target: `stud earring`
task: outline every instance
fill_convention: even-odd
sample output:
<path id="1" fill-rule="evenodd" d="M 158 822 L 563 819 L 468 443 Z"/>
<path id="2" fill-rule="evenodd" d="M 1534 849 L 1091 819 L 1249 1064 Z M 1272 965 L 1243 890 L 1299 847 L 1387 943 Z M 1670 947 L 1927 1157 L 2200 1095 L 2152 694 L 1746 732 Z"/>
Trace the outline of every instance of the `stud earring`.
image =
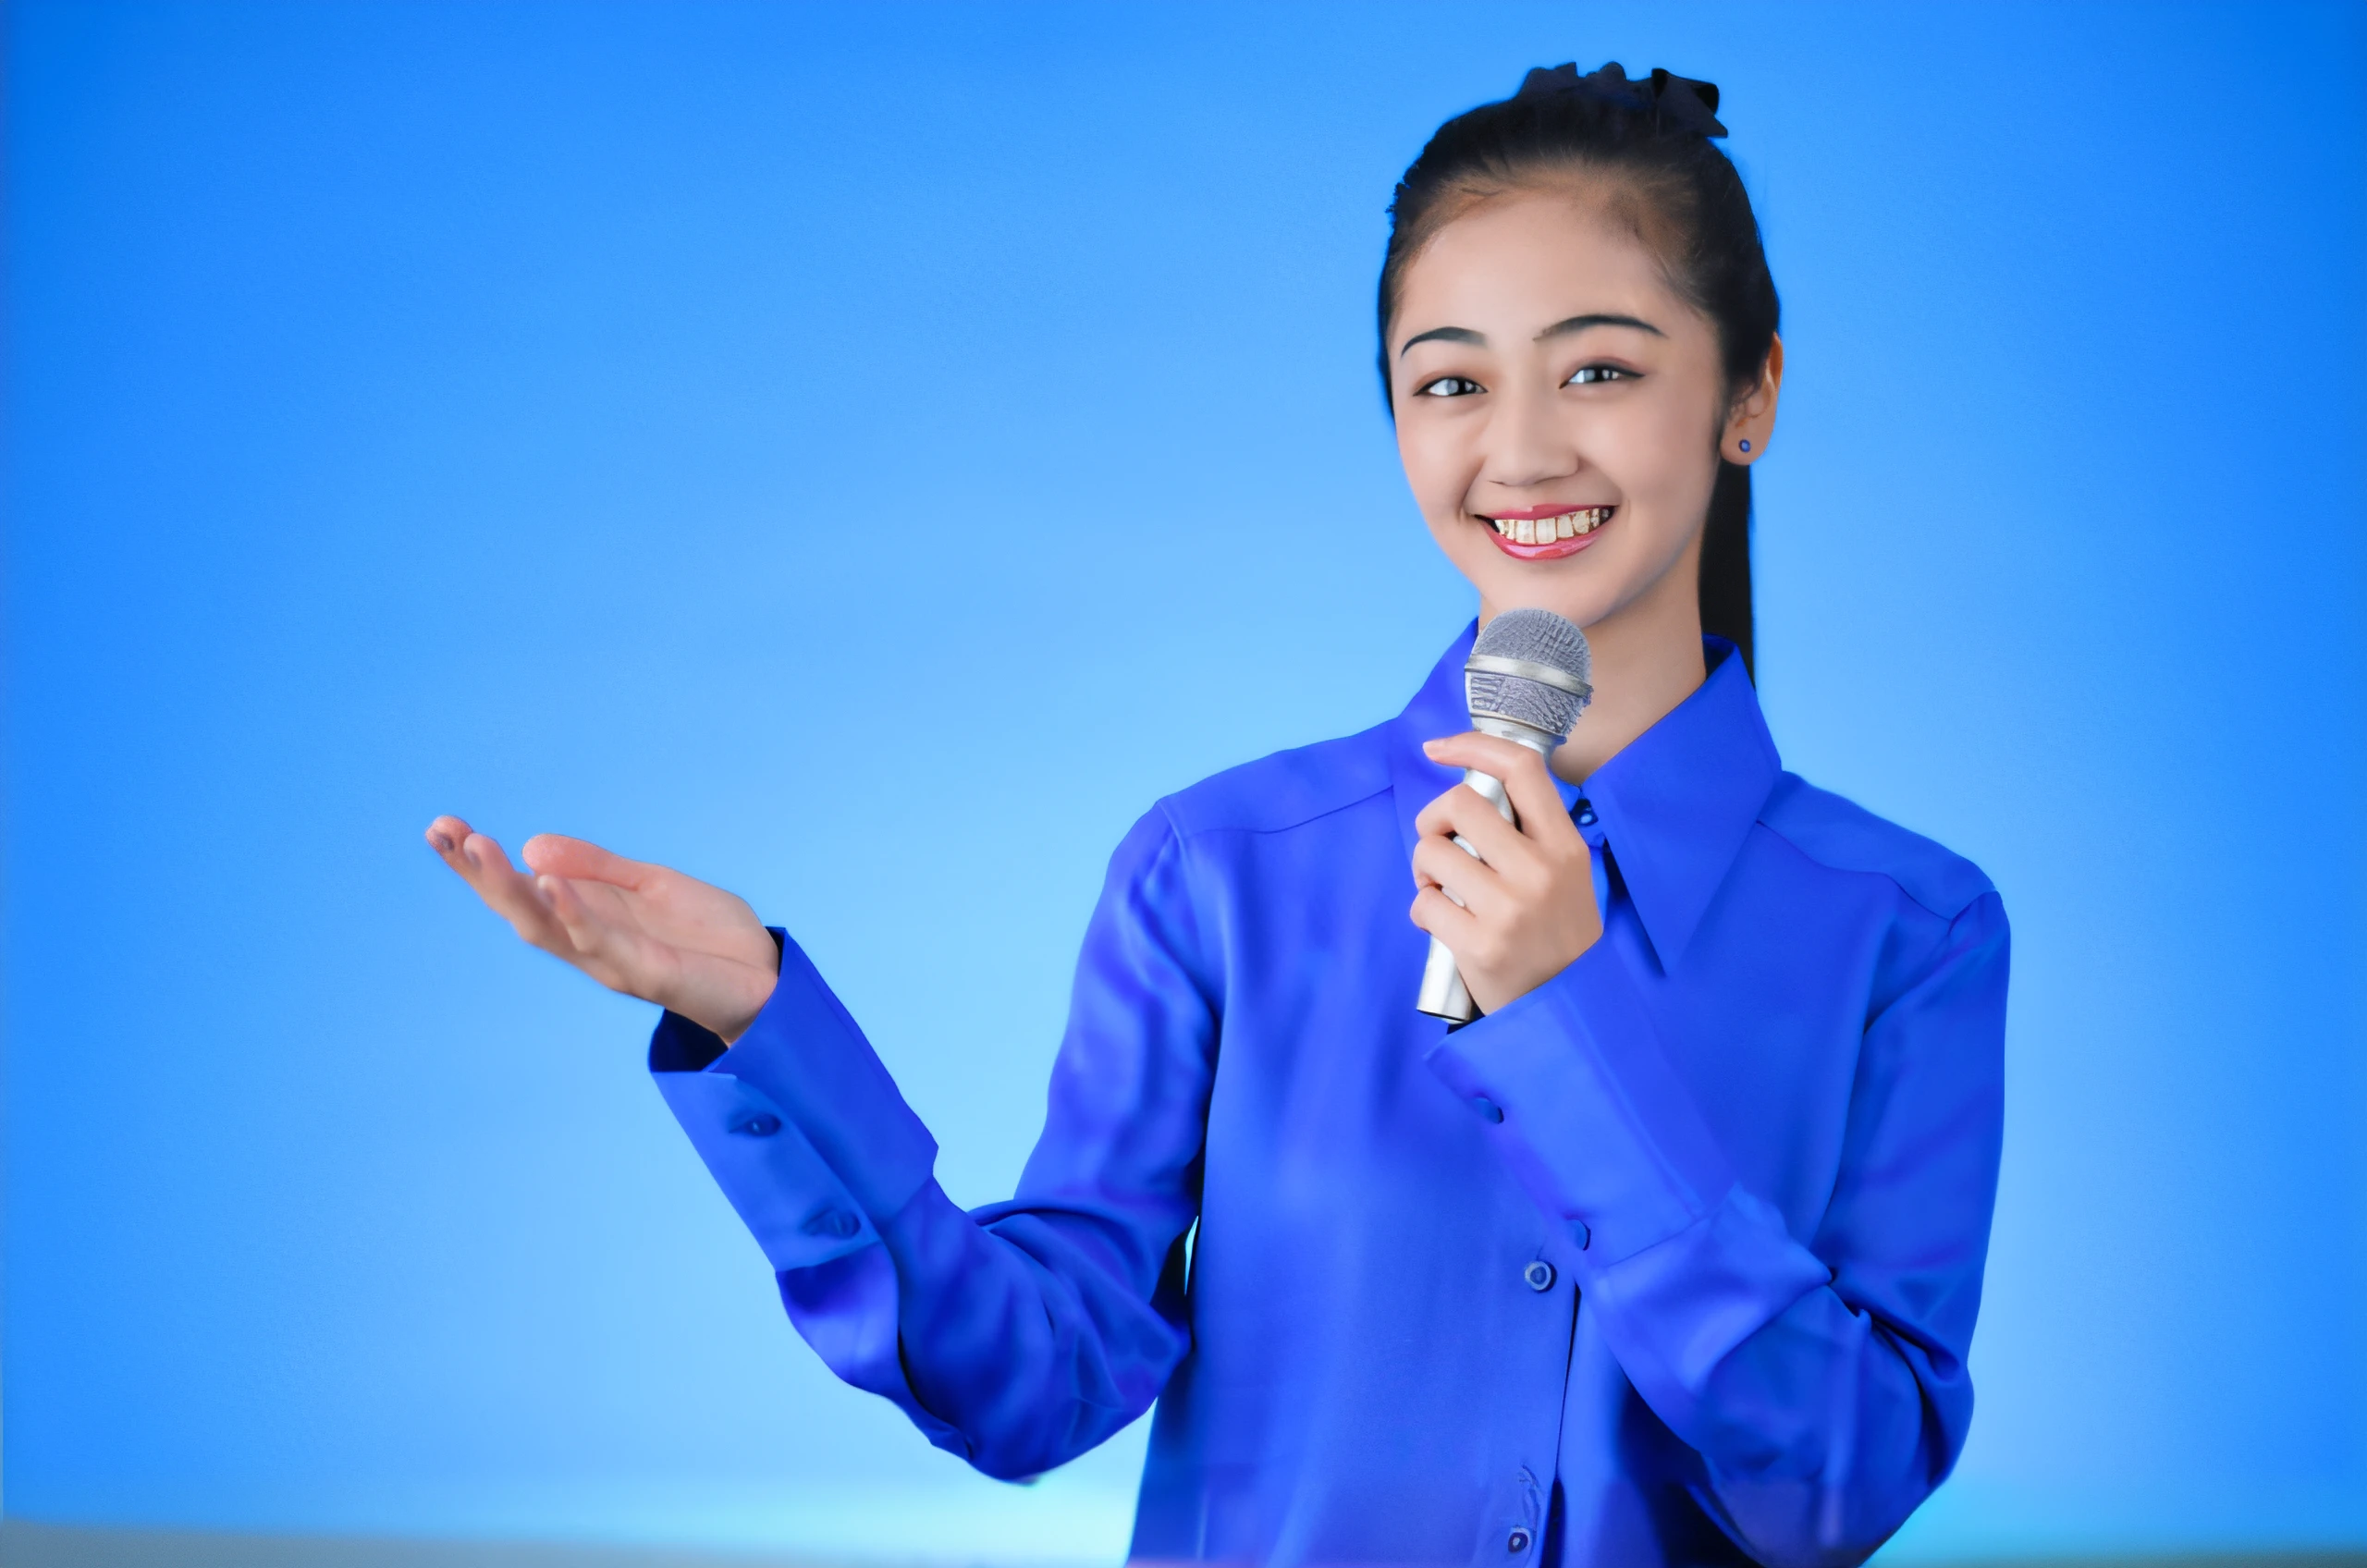
<path id="1" fill-rule="evenodd" d="M 1751 448 L 1751 444 L 1747 438 L 1739 442 L 1740 450 L 1744 453 L 1748 453 Z"/>

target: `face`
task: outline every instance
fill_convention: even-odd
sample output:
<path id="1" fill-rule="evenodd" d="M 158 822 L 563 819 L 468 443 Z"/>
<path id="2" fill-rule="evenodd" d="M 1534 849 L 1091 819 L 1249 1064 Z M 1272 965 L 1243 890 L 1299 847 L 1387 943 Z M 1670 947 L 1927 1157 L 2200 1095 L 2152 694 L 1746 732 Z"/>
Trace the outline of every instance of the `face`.
<path id="1" fill-rule="evenodd" d="M 1405 269 L 1389 347 L 1399 449 L 1417 502 L 1441 547 L 1480 592 L 1482 619 L 1509 606 L 1550 608 L 1596 633 L 1637 618 L 1672 623 L 1670 635 L 1698 637 L 1697 562 L 1718 460 L 1756 461 L 1772 429 L 1778 356 L 1760 386 L 1730 407 L 1714 325 L 1672 289 L 1645 244 L 1581 194 L 1559 192 L 1497 197 L 1447 224 Z"/>

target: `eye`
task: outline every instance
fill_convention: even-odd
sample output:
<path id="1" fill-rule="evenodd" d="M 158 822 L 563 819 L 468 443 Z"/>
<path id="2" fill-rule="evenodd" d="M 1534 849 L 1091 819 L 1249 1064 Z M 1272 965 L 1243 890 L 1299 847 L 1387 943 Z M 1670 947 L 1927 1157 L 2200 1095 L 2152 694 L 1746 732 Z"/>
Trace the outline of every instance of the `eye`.
<path id="1" fill-rule="evenodd" d="M 1580 368 L 1566 380 L 1564 386 L 1578 386 L 1637 378 L 1637 373 L 1621 367 L 1606 364 L 1589 364 Z"/>
<path id="2" fill-rule="evenodd" d="M 1463 376 L 1449 375 L 1437 378 L 1417 388 L 1413 395 L 1422 397 L 1451 398 L 1466 396 L 1485 391 L 1477 382 Z"/>

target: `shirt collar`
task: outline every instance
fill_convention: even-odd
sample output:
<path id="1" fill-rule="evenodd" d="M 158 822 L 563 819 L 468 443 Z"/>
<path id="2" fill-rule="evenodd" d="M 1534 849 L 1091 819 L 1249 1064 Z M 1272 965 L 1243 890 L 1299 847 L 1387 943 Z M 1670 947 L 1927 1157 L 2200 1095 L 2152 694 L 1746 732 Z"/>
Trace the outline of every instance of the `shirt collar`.
<path id="1" fill-rule="evenodd" d="M 1711 670 L 1700 687 L 1589 777 L 1582 787 L 1562 786 L 1565 807 L 1583 795 L 1592 802 L 1636 911 L 1664 971 L 1674 966 L 1696 931 L 1780 773 L 1780 762 L 1743 664 L 1731 642 L 1705 635 L 1704 651 Z M 1476 620 L 1446 650 L 1398 719 L 1389 756 L 1402 833 L 1409 857 L 1417 837 L 1413 824 L 1421 808 L 1458 779 L 1460 771 L 1433 765 L 1420 749 L 1422 741 L 1469 729 L 1462 669 L 1476 637 Z"/>

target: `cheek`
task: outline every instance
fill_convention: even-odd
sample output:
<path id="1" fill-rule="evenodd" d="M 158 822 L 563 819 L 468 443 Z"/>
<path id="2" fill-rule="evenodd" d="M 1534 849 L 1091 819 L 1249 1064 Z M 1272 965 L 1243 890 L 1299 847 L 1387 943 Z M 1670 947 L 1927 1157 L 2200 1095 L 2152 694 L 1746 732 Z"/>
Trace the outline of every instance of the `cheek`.
<path id="1" fill-rule="evenodd" d="M 1715 476 L 1714 435 L 1688 406 L 1679 410 L 1638 406 L 1616 432 L 1606 431 L 1605 449 L 1619 454 L 1614 473 L 1640 517 L 1656 533 L 1665 530 L 1683 535 L 1701 525 Z"/>
<path id="2" fill-rule="evenodd" d="M 1477 469 L 1468 436 L 1449 421 L 1418 417 L 1399 424 L 1398 444 L 1401 460 L 1417 504 L 1434 527 L 1459 515 Z"/>

